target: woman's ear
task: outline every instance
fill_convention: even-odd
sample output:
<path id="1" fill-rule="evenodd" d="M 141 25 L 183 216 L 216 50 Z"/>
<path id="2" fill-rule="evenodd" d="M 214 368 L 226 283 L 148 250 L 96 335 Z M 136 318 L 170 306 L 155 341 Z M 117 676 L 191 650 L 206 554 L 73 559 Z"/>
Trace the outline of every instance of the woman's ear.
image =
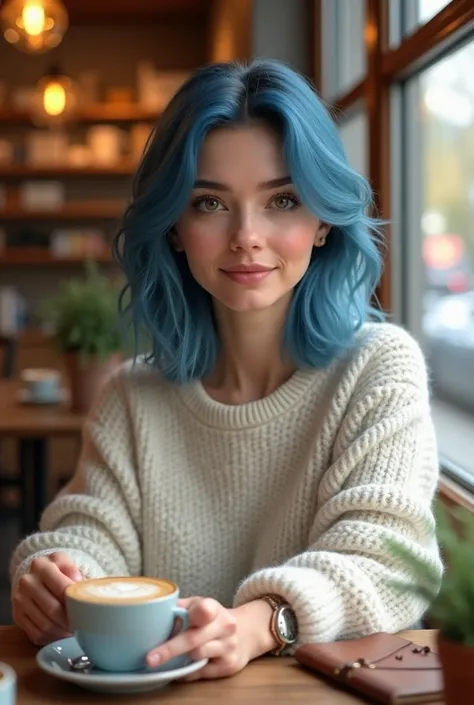
<path id="1" fill-rule="evenodd" d="M 331 225 L 321 222 L 320 222 L 315 236 L 314 245 L 316 247 L 321 247 L 325 245 L 327 237 L 331 229 Z"/>
<path id="2" fill-rule="evenodd" d="M 183 252 L 184 250 L 180 240 L 175 226 L 172 226 L 169 231 L 169 240 L 172 247 L 176 252 Z"/>

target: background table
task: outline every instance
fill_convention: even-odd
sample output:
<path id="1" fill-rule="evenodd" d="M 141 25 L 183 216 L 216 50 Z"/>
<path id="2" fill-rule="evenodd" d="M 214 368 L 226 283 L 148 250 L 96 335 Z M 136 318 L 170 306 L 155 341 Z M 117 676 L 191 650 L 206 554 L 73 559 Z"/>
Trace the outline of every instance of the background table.
<path id="1" fill-rule="evenodd" d="M 0 437 L 17 438 L 19 450 L 18 468 L 21 476 L 22 496 L 21 521 L 24 535 L 36 529 L 41 513 L 47 502 L 48 471 L 47 460 L 48 440 L 54 436 L 77 436 L 81 434 L 85 415 L 72 412 L 66 404 L 54 405 L 44 405 L 22 404 L 18 400 L 19 383 L 14 381 L 0 381 Z"/>
<path id="2" fill-rule="evenodd" d="M 220 705 L 224 702 L 228 705 L 291 705 L 357 705 L 366 701 L 339 690 L 297 665 L 294 659 L 266 657 L 253 662 L 243 672 L 229 679 L 170 685 L 166 690 L 122 698 L 93 693 L 63 682 L 39 670 L 35 662 L 36 649 L 16 627 L 0 627 L 0 659 L 13 667 L 18 675 L 18 705 L 74 705 L 81 702 L 90 705 L 103 705 L 107 703 L 139 703 L 143 705 L 168 705 L 173 702 L 182 705 Z M 435 646 L 435 631 L 413 631 L 400 634 L 420 645 Z M 425 705 L 443 705 L 443 700 L 435 700 Z"/>

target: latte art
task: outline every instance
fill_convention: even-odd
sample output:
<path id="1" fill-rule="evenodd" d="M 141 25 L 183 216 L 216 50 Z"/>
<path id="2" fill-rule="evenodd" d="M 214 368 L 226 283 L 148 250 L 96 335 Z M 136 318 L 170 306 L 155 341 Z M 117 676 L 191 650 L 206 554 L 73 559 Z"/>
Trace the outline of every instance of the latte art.
<path id="1" fill-rule="evenodd" d="M 95 597 L 113 600 L 132 599 L 141 598 L 154 597 L 160 594 L 160 589 L 156 586 L 151 584 L 129 583 L 124 583 L 119 582 L 115 583 L 83 585 L 84 589 L 80 594 L 87 596 Z"/>
<path id="2" fill-rule="evenodd" d="M 67 592 L 68 596 L 74 599 L 87 602 L 110 604 L 122 604 L 145 603 L 172 594 L 177 588 L 172 582 L 163 579 L 145 578 L 138 577 L 134 578 L 122 577 L 124 578 L 107 578 L 86 580 L 80 581 L 68 587 Z"/>

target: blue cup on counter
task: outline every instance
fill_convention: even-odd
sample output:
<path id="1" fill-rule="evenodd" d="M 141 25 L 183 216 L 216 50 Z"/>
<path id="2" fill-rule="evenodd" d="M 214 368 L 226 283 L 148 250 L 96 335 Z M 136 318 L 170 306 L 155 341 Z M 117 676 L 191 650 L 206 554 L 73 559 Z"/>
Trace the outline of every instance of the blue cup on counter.
<path id="1" fill-rule="evenodd" d="M 120 672 L 142 671 L 147 668 L 145 659 L 148 652 L 168 640 L 176 631 L 176 618 L 181 619 L 180 632 L 188 628 L 188 610 L 177 606 L 179 594 L 178 585 L 165 579 L 142 577 L 109 577 L 79 581 L 68 586 L 65 592 L 66 606 L 70 629 L 74 634 L 80 646 L 95 667 L 105 671 Z"/>
<path id="2" fill-rule="evenodd" d="M 60 381 L 60 373 L 53 369 L 32 368 L 23 370 L 21 374 L 21 378 L 23 389 L 27 392 L 28 396 L 27 400 L 32 403 L 51 403 L 58 401 L 61 392 Z"/>
<path id="3" fill-rule="evenodd" d="M 0 705 L 16 705 L 16 674 L 12 667 L 4 663 L 0 663 Z"/>

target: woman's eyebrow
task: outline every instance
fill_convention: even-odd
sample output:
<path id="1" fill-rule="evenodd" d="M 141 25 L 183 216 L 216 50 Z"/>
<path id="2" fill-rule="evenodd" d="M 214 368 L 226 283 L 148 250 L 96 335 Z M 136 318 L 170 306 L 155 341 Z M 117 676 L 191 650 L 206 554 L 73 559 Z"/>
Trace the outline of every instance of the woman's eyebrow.
<path id="1" fill-rule="evenodd" d="M 197 179 L 194 184 L 194 189 L 200 189 L 204 188 L 230 192 L 233 189 L 228 185 L 218 181 L 203 179 Z M 293 184 L 292 182 L 291 176 L 285 176 L 263 182 L 257 185 L 259 190 L 265 190 Z"/>

